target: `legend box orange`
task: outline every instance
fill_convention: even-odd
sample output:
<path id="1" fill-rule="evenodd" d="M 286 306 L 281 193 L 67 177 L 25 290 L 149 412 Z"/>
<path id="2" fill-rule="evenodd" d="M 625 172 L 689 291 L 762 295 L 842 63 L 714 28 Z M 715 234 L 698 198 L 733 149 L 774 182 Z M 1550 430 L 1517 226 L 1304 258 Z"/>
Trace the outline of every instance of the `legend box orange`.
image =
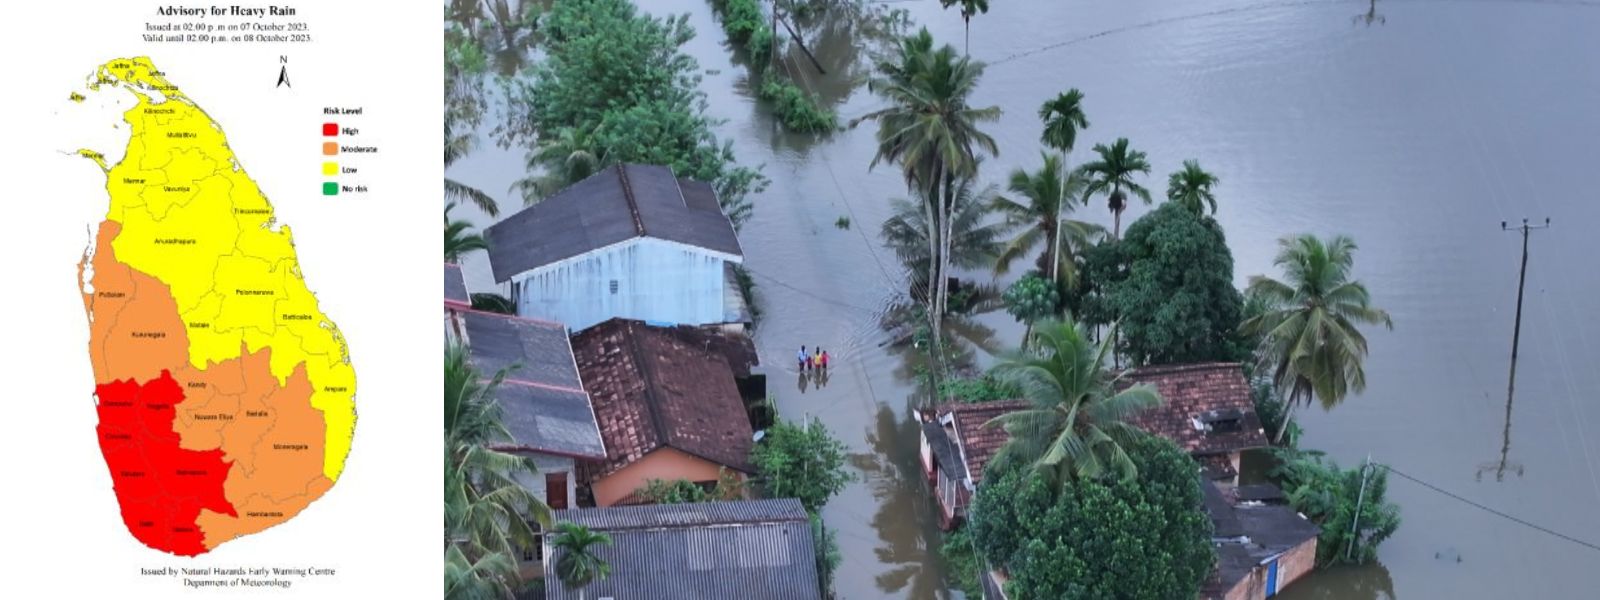
<path id="1" fill-rule="evenodd" d="M 339 150 L 338 144 L 335 142 L 324 142 L 322 145 L 322 154 L 330 156 L 338 154 Z"/>

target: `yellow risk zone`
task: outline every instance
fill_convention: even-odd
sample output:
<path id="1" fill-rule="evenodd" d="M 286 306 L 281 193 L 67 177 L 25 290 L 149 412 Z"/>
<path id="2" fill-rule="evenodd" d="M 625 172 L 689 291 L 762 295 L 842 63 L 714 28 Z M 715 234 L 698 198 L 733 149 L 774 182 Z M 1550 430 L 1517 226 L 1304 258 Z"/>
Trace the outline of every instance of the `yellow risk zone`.
<path id="1" fill-rule="evenodd" d="M 302 363 L 313 389 L 311 405 L 323 412 L 326 423 L 325 475 L 337 481 L 353 436 L 355 379 L 343 335 L 321 311 L 302 276 L 288 226 L 275 226 L 272 206 L 236 161 L 218 124 L 167 81 L 147 58 L 112 60 L 100 68 L 94 86 L 120 83 L 140 97 L 137 105 L 123 115 L 132 131 L 125 158 L 107 170 L 111 207 L 107 218 L 123 225 L 112 246 L 121 261 L 170 285 L 187 330 L 190 364 L 202 369 L 270 346 L 271 370 L 281 386 Z"/>

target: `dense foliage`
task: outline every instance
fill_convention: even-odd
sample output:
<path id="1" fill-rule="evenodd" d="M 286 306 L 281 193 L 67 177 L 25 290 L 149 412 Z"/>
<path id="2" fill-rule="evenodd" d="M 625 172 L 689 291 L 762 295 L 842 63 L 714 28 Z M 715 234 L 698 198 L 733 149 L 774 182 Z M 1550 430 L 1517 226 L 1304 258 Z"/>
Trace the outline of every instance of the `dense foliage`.
<path id="1" fill-rule="evenodd" d="M 846 446 L 833 437 L 819 419 L 814 418 L 804 426 L 782 421 L 766 430 L 765 436 L 751 452 L 751 461 L 756 467 L 761 487 L 767 498 L 798 498 L 808 511 L 816 512 L 851 479 L 844 467 Z"/>
<path id="2" fill-rule="evenodd" d="M 1276 453 L 1281 463 L 1269 474 L 1278 480 L 1294 508 L 1322 527 L 1317 549 L 1317 563 L 1322 566 L 1338 563 L 1365 564 L 1376 559 L 1378 545 L 1392 535 L 1400 524 L 1399 508 L 1385 500 L 1388 472 L 1381 464 L 1365 468 L 1343 469 L 1317 452 L 1283 450 Z"/>
<path id="3" fill-rule="evenodd" d="M 1132 223 L 1119 245 L 1117 279 L 1101 283 L 1105 289 L 1104 299 L 1120 325 L 1120 351 L 1136 365 L 1240 360 L 1245 353 L 1236 331 L 1241 319 L 1242 296 L 1233 285 L 1233 259 L 1220 226 L 1212 219 L 1198 216 L 1178 203 L 1166 203 Z"/>
<path id="4" fill-rule="evenodd" d="M 705 114 L 704 94 L 698 90 L 699 70 L 697 62 L 678 48 L 695 35 L 684 16 L 657 19 L 640 13 L 629 0 L 570 0 L 556 3 L 542 21 L 545 57 L 533 67 L 531 83 L 518 84 L 521 98 L 513 98 L 513 104 L 530 107 L 528 117 L 542 139 L 568 127 L 591 147 L 581 150 L 600 159 L 601 166 L 625 162 L 670 165 L 678 176 L 712 183 L 729 217 L 738 225 L 748 218 L 751 208 L 746 195 L 764 188 L 766 181 L 756 170 L 736 165 L 730 144 L 720 142 L 711 131 L 716 122 Z M 541 188 L 528 187 L 525 193 Z"/>
<path id="5" fill-rule="evenodd" d="M 774 70 L 769 70 L 765 73 L 760 90 L 760 98 L 773 103 L 773 112 L 789 131 L 819 133 L 831 131 L 837 128 L 837 118 L 834 111 L 820 107 L 815 98 L 794 84 L 779 77 Z"/>
<path id="6" fill-rule="evenodd" d="M 827 527 L 818 513 L 809 513 L 809 517 L 814 543 L 815 564 L 819 574 L 819 582 L 825 597 L 832 597 L 831 593 L 833 577 L 836 570 L 842 559 L 841 553 L 838 547 L 835 531 Z"/>
<path id="7" fill-rule="evenodd" d="M 972 507 L 970 527 L 982 555 L 994 565 L 1006 567 L 1011 577 L 1007 595 L 1023 598 L 1195 598 L 1214 564 L 1210 540 L 1213 525 L 1203 511 L 1198 465 L 1170 441 L 1142 434 L 1127 450 L 1138 467 L 1138 479 L 1082 478 L 1059 488 L 1033 469 L 989 467 Z"/>
<path id="8" fill-rule="evenodd" d="M 646 486 L 637 492 L 642 499 L 654 504 L 679 504 L 737 500 L 744 496 L 744 483 L 733 473 L 726 469 L 720 469 L 718 479 L 714 487 L 709 489 L 698 484 L 684 479 L 669 480 L 651 479 L 646 481 Z"/>
<path id="9" fill-rule="evenodd" d="M 986 374 L 978 377 L 959 377 L 942 380 L 938 386 L 940 400 L 944 400 L 969 403 L 977 403 L 1001 400 L 1008 400 L 1021 398 L 1022 390 L 1016 385 L 1002 381 L 990 374 Z"/>
<path id="10" fill-rule="evenodd" d="M 743 44 L 754 64 L 765 65 L 771 57 L 771 48 L 774 33 L 768 23 L 757 0 L 715 0 L 712 5 L 722 14 L 722 25 L 730 40 L 737 44 Z"/>
<path id="11" fill-rule="evenodd" d="M 964 527 L 944 534 L 939 552 L 946 565 L 946 571 L 951 579 L 954 588 L 962 591 L 965 596 L 972 599 L 982 598 L 982 591 L 979 579 L 984 569 L 976 551 L 976 545 L 969 528 Z"/>

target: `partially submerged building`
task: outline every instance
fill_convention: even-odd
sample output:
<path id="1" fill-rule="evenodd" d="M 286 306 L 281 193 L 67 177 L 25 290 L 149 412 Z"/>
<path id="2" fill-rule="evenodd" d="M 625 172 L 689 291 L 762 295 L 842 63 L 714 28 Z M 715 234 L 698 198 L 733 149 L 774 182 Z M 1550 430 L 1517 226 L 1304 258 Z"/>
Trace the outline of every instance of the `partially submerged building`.
<path id="1" fill-rule="evenodd" d="M 1318 540 L 1321 528 L 1287 505 L 1281 491 L 1267 483 L 1225 489 L 1212 483 L 1203 485 L 1206 510 L 1214 525 L 1213 543 L 1218 561 L 1213 574 L 1203 585 L 1201 597 L 1206 600 L 1262 600 L 1275 595 L 1287 586 L 1315 569 Z"/>
<path id="2" fill-rule="evenodd" d="M 1236 483 L 1241 451 L 1267 446 L 1242 369 L 1236 362 L 1142 367 L 1128 371 L 1117 384 L 1123 388 L 1142 383 L 1153 385 L 1164 399 L 1163 405 L 1132 417 L 1131 422 L 1145 431 L 1171 440 L 1201 463 L 1208 479 L 1230 486 Z M 934 488 L 941 511 L 941 525 L 947 529 L 966 517 L 967 508 L 983 476 L 983 468 L 1010 436 L 1000 427 L 982 427 L 993 418 L 1029 406 L 1024 400 L 1008 400 L 982 403 L 949 403 L 918 413 L 922 427 L 920 447 L 924 473 Z"/>
<path id="3" fill-rule="evenodd" d="M 752 321 L 732 271 L 743 260 L 742 249 L 730 222 L 709 183 L 677 178 L 667 166 L 626 164 L 609 167 L 486 229 L 493 275 L 520 315 L 558 321 L 577 331 L 614 317 L 690 325 L 722 324 L 743 328 Z"/>
<path id="4" fill-rule="evenodd" d="M 580 590 L 567 587 L 558 577 L 546 578 L 545 597 L 550 600 L 604 599 L 715 600 L 749 599 L 784 600 L 819 600 L 823 597 L 810 521 L 800 501 L 793 499 L 764 500 L 598 508 L 558 511 L 553 515 L 555 522 L 572 522 L 611 536 L 612 544 L 591 546 L 592 553 L 611 567 L 610 575 Z M 563 552 L 551 546 L 546 539 L 546 566 L 552 568 Z"/>
<path id="5" fill-rule="evenodd" d="M 596 507 L 644 502 L 636 494 L 651 480 L 687 480 L 711 489 L 724 472 L 742 480 L 753 471 L 748 459 L 755 440 L 727 353 L 712 346 L 689 343 L 675 328 L 654 326 L 637 320 L 610 319 L 572 335 L 572 346 L 581 378 L 592 401 L 606 455 L 583 465 L 583 480 L 590 486 Z"/>

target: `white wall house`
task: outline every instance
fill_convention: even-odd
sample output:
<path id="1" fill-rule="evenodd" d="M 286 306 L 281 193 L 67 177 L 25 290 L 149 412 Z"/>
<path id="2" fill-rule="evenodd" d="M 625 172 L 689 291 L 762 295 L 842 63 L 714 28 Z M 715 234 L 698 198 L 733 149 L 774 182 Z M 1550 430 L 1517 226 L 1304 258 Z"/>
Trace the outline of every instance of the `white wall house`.
<path id="1" fill-rule="evenodd" d="M 553 320 L 578 331 L 613 317 L 691 325 L 749 323 L 749 316 L 732 275 L 732 265 L 742 264 L 742 251 L 730 221 L 724 214 L 709 184 L 677 178 L 667 166 L 618 165 L 606 169 L 488 228 L 489 256 L 496 280 L 522 316 Z"/>

